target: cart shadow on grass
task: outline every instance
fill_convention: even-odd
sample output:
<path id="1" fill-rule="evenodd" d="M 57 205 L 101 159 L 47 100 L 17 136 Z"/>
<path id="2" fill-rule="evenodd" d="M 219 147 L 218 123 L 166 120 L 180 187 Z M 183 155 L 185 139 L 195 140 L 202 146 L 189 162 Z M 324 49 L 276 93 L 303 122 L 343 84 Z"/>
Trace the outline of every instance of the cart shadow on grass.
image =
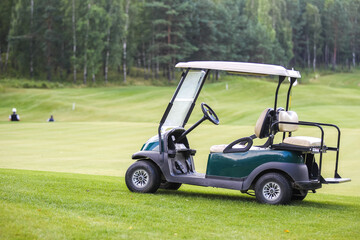
<path id="1" fill-rule="evenodd" d="M 231 201 L 235 203 L 242 204 L 256 204 L 257 200 L 252 197 L 244 195 L 240 195 L 213 192 L 213 193 L 199 191 L 195 190 L 191 191 L 184 191 L 180 190 L 176 191 L 163 190 L 159 190 L 155 195 L 172 196 L 176 196 L 185 198 L 193 202 L 197 199 L 205 200 L 206 199 L 212 201 L 212 200 Z M 359 211 L 359 207 L 357 207 L 352 204 L 336 202 L 329 202 L 326 200 L 319 200 L 321 201 L 313 200 L 307 200 L 299 201 L 293 200 L 290 205 L 280 205 L 276 207 L 292 207 L 311 208 L 332 210 L 339 211 L 344 210 L 349 211 L 352 209 L 355 211 Z"/>

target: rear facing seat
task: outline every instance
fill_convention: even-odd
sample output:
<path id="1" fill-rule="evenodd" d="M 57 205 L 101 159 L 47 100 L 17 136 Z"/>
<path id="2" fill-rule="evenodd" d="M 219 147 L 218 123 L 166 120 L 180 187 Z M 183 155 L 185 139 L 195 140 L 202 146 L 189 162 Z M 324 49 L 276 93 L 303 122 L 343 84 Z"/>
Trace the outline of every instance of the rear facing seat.
<path id="1" fill-rule="evenodd" d="M 322 139 L 313 137 L 305 136 L 292 136 L 290 137 L 286 137 L 283 141 L 283 143 L 289 145 L 293 145 L 303 147 L 320 147 L 321 145 L 321 140 Z M 281 122 L 286 122 L 299 123 L 298 119 L 298 115 L 293 111 L 279 111 L 278 117 L 278 121 Z M 299 126 L 300 125 L 290 124 L 279 124 L 278 127 L 280 132 L 293 132 L 297 130 Z"/>

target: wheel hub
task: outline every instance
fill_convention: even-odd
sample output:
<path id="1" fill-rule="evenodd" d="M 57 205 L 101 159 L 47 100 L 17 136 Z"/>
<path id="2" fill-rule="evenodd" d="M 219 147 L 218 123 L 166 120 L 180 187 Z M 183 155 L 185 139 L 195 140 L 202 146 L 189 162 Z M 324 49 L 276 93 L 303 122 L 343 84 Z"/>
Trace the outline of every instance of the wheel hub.
<path id="1" fill-rule="evenodd" d="M 263 196 L 268 200 L 273 201 L 277 199 L 278 199 L 281 194 L 281 190 L 279 185 L 277 183 L 273 182 L 268 182 L 270 183 L 265 184 L 263 188 Z"/>
<path id="2" fill-rule="evenodd" d="M 148 184 L 149 180 L 149 175 L 146 170 L 140 169 L 138 170 L 137 170 L 133 173 L 132 180 L 133 184 L 138 187 L 141 188 L 145 187 Z"/>

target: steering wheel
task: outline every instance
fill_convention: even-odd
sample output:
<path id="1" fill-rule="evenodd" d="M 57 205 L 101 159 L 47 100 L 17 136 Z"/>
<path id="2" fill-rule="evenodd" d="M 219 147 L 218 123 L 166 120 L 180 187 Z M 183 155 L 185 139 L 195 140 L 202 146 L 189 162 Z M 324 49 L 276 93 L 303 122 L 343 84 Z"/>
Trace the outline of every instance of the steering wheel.
<path id="1" fill-rule="evenodd" d="M 201 103 L 201 108 L 204 114 L 204 117 L 209 120 L 216 125 L 218 125 L 220 123 L 219 119 L 216 114 L 207 104 L 203 103 Z"/>
<path id="2" fill-rule="evenodd" d="M 185 136 L 207 119 L 211 121 L 213 123 L 217 125 L 218 125 L 220 121 L 219 120 L 216 114 L 207 104 L 203 103 L 201 103 L 201 108 L 204 114 L 204 116 L 192 126 L 184 132 L 173 142 L 178 143 L 185 137 Z"/>

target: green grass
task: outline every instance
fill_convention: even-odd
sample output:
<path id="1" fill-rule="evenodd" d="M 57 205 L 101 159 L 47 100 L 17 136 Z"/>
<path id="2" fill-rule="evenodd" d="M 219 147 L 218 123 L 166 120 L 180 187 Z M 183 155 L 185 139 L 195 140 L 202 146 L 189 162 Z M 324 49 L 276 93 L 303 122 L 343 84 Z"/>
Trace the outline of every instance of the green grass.
<path id="1" fill-rule="evenodd" d="M 301 120 L 328 122 L 338 124 L 342 130 L 339 173 L 344 177 L 352 177 L 352 182 L 339 185 L 324 186 L 315 194 L 309 194 L 305 201 L 287 206 L 268 206 L 257 204 L 254 199 L 236 191 L 188 186 L 184 186 L 177 192 L 162 192 L 147 195 L 130 193 L 125 186 L 123 177 L 127 168 L 133 162 L 130 155 L 139 150 L 147 139 L 156 134 L 158 123 L 176 87 L 132 86 L 93 88 L 64 88 L 52 89 L 10 88 L 5 85 L 0 89 L 0 202 L 0 239 L 68 239 L 141 238 L 149 239 L 190 238 L 207 239 L 211 238 L 256 239 L 359 239 L 360 155 L 360 129 L 359 125 L 360 111 L 360 73 L 354 73 L 327 75 L 296 86 L 292 95 L 292 109 L 297 112 Z M 276 84 L 269 79 L 249 78 L 229 76 L 219 82 L 205 85 L 197 103 L 206 102 L 219 114 L 221 124 L 216 126 L 206 122 L 193 131 L 189 136 L 190 146 L 198 151 L 194 160 L 198 172 L 205 172 L 210 145 L 228 143 L 240 137 L 251 135 L 257 118 L 263 109 L 272 106 Z M 324 162 L 324 177 L 331 177 L 333 173 L 333 155 L 327 152 Z M 17 108 L 22 121 L 17 123 L 6 121 L 13 107 Z M 336 134 L 332 129 L 326 133 L 326 145 L 335 144 Z M 198 103 L 187 127 L 202 117 Z M 309 127 L 295 134 L 317 136 L 320 134 Z M 283 86 L 280 96 L 280 106 L 284 106 L 286 92 Z M 52 114 L 57 122 L 47 124 L 46 120 Z M 18 170 L 13 169 L 40 170 L 42 172 Z"/>
<path id="2" fill-rule="evenodd" d="M 303 202 L 296 202 L 288 206 L 276 206 L 260 205 L 251 197 L 241 194 L 236 191 L 186 186 L 181 187 L 178 191 L 165 191 L 161 190 L 156 194 L 136 194 L 128 191 L 122 177 L 116 177 L 13 170 L 1 169 L 0 202 L 0 239 L 116 239 L 243 239 L 357 239 L 360 235 L 359 221 L 360 206 L 359 197 L 348 197 L 332 195 L 312 194 Z"/>
<path id="3" fill-rule="evenodd" d="M 360 81 L 359 77 L 360 71 L 358 70 L 354 70 L 353 72 L 344 74 L 329 74 L 323 75 L 315 74 L 315 76 L 309 79 L 309 83 L 313 84 L 317 84 L 326 85 L 333 87 L 355 88 L 360 87 Z"/>
<path id="4" fill-rule="evenodd" d="M 35 170 L 65 172 L 119 176 L 124 176 L 126 169 L 132 164 L 131 155 L 139 150 L 144 142 L 150 137 L 156 134 L 157 125 L 150 123 L 108 122 L 82 122 L 28 123 L 21 122 L 17 123 L 7 122 L 0 124 L 1 133 L 0 145 L 5 147 L 0 148 L 0 168 L 24 169 Z M 195 164 L 197 171 L 205 173 L 209 147 L 218 144 L 228 143 L 241 136 L 248 136 L 252 134 L 253 126 L 214 125 L 209 123 L 202 125 L 193 131 L 189 137 L 192 148 L 196 149 Z M 360 196 L 360 177 L 359 172 L 360 166 L 359 155 L 360 129 L 347 129 L 342 129 L 342 148 L 340 154 L 340 162 L 339 171 L 342 176 L 352 178 L 352 182 L 340 185 L 325 186 L 318 192 Z M 323 177 L 332 177 L 334 169 L 334 154 L 326 153 L 324 161 Z M 335 144 L 335 132 L 329 132 L 327 144 Z M 303 135 L 315 135 L 308 128 Z M 256 140 L 254 144 L 262 144 L 262 140 Z"/>
<path id="5" fill-rule="evenodd" d="M 52 113 L 57 121 L 66 122 L 112 121 L 119 122 L 137 122 L 158 123 L 176 87 L 129 86 L 128 87 L 94 88 L 31 89 L 21 89 L 5 88 L 0 96 L 0 121 L 6 121 L 13 107 L 17 108 L 22 120 L 29 122 L 44 122 Z M 220 82 L 211 84 L 206 84 L 197 102 L 206 102 L 215 109 L 219 116 L 222 124 L 229 125 L 254 125 L 261 111 L 265 108 L 273 105 L 276 83 L 267 81 L 263 79 L 248 78 L 233 76 L 229 76 Z M 357 128 L 360 115 L 360 87 L 334 87 L 328 86 L 328 80 L 322 82 L 322 76 L 317 84 L 298 85 L 294 88 L 292 96 L 292 108 L 296 110 L 301 119 L 334 123 L 344 127 Z M 286 84 L 280 90 L 279 105 L 285 107 Z M 201 115 L 198 105 L 189 122 L 196 122 Z M 360 84 L 360 80 L 351 80 L 350 85 Z M 344 74 L 336 74 L 334 79 L 338 78 L 342 79 Z M 75 110 L 72 109 L 75 102 Z M 330 78 L 328 75 L 323 78 Z"/>

